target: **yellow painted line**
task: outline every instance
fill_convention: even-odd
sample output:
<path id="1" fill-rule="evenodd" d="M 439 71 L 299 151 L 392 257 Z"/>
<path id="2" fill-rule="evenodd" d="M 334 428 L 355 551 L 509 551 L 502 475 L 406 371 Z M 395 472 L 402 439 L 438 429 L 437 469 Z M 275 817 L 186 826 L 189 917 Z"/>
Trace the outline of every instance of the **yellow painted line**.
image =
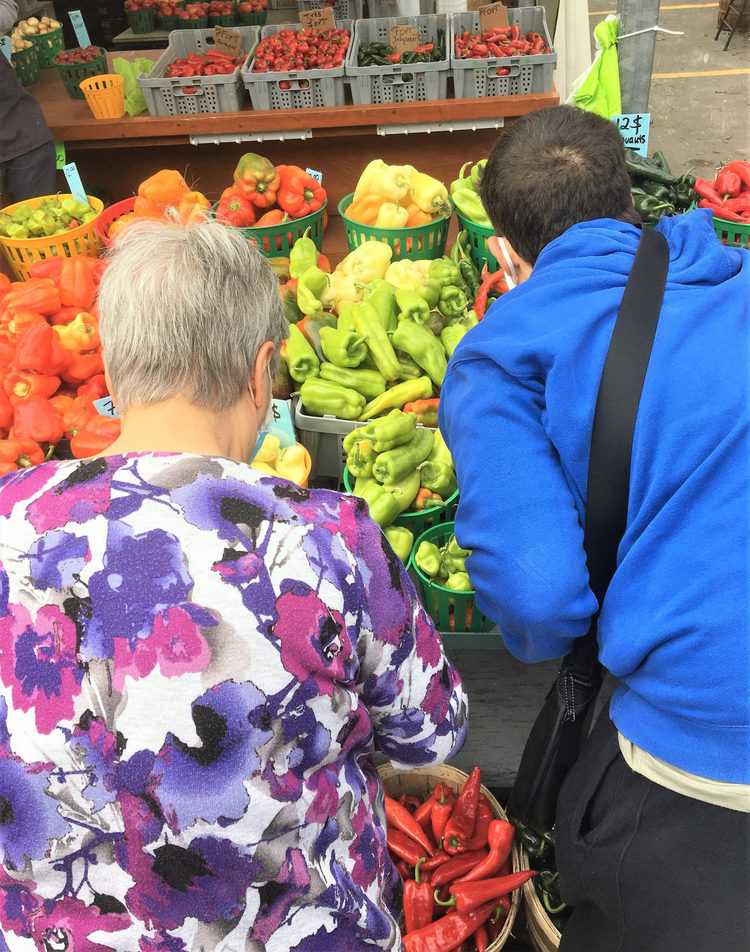
<path id="1" fill-rule="evenodd" d="M 702 3 L 689 4 L 691 3 L 661 5 L 660 10 L 663 11 L 687 10 L 694 9 L 699 9 L 718 8 L 720 3 L 712 2 Z M 591 17 L 612 15 L 616 13 L 616 10 L 606 10 L 604 11 L 589 11 L 589 16 Z"/>
<path id="2" fill-rule="evenodd" d="M 731 76 L 750 75 L 750 67 L 746 68 L 741 68 L 697 71 L 681 72 L 664 72 L 651 74 L 653 79 L 670 79 L 693 78 Z"/>

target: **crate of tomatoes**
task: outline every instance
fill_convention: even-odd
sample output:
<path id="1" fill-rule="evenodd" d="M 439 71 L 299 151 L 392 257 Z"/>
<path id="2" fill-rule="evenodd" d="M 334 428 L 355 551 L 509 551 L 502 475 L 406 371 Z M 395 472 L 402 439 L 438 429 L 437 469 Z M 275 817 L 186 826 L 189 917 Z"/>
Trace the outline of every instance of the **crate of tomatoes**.
<path id="1" fill-rule="evenodd" d="M 297 23 L 265 26 L 253 60 L 242 73 L 254 109 L 261 110 L 343 106 L 345 99 L 345 62 L 352 40 L 352 20 L 335 21 L 334 28 L 316 32 Z"/>
<path id="2" fill-rule="evenodd" d="M 554 71 L 557 61 L 547 26 L 545 10 L 543 6 L 508 9 L 509 27 L 481 31 L 479 12 L 455 13 L 451 19 L 451 63 L 455 98 L 474 98 L 515 95 L 544 92 L 552 89 Z"/>
<path id="3" fill-rule="evenodd" d="M 215 48 L 214 30 L 182 30 L 171 33 L 168 48 L 160 57 L 151 73 L 139 78 L 139 84 L 143 92 L 150 116 L 165 116 L 231 112 L 242 109 L 244 95 L 241 68 L 254 51 L 259 39 L 259 28 L 254 26 L 235 28 L 242 36 L 242 50 L 237 57 L 229 56 Z"/>

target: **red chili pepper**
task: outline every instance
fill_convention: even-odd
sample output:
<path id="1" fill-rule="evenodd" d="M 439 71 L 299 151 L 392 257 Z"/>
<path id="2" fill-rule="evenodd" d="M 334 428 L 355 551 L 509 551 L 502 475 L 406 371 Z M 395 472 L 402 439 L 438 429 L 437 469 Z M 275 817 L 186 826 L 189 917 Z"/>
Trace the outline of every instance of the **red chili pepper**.
<path id="1" fill-rule="evenodd" d="M 451 860 L 451 856 L 443 851 L 442 850 L 438 850 L 433 857 L 426 859 L 422 867 L 425 872 L 431 872 L 437 869 L 444 864 Z"/>
<path id="2" fill-rule="evenodd" d="M 422 829 L 409 811 L 397 801 L 387 795 L 384 796 L 386 818 L 389 825 L 403 832 L 422 847 L 431 857 L 435 851 L 427 833 Z"/>
<path id="3" fill-rule="evenodd" d="M 463 942 L 471 937 L 481 925 L 489 919 L 495 909 L 495 902 L 490 902 L 467 914 L 454 912 L 414 932 L 406 934 L 403 938 L 403 952 L 447 952 L 458 949 Z"/>
<path id="4" fill-rule="evenodd" d="M 455 907 L 459 913 L 468 913 L 491 901 L 494 907 L 500 897 L 506 896 L 537 874 L 535 870 L 525 870 L 508 876 L 489 879 L 478 882 L 462 883 L 453 883 L 449 888 L 451 899 L 446 902 L 436 897 L 437 904 L 444 907 Z"/>
<path id="5" fill-rule="evenodd" d="M 720 206 L 723 200 L 722 196 L 717 192 L 713 184 L 704 179 L 696 178 L 694 186 L 694 191 L 702 198 L 715 205 Z"/>
<path id="6" fill-rule="evenodd" d="M 447 862 L 441 865 L 433 874 L 432 881 L 434 886 L 439 887 L 455 881 L 464 876 L 486 859 L 489 854 L 486 849 L 472 851 L 453 857 Z"/>
<path id="7" fill-rule="evenodd" d="M 443 838 L 445 851 L 449 853 L 457 852 L 466 848 L 466 843 L 473 835 L 477 820 L 481 782 L 481 774 L 480 767 L 476 766 L 465 783 L 458 797 L 452 814 L 445 828 Z"/>
<path id="8" fill-rule="evenodd" d="M 417 807 L 414 816 L 416 821 L 429 836 L 431 829 L 431 817 L 435 802 L 434 790 L 432 795 Z"/>
<path id="9" fill-rule="evenodd" d="M 486 924 L 484 924 L 475 932 L 474 939 L 476 952 L 486 952 L 489 942 L 489 933 Z"/>
<path id="10" fill-rule="evenodd" d="M 699 207 L 709 209 L 716 217 L 734 222 L 745 222 L 745 218 L 731 210 L 721 202 L 714 204 L 703 198 L 699 203 Z"/>
<path id="11" fill-rule="evenodd" d="M 400 797 L 398 802 L 405 807 L 413 814 L 421 804 L 421 802 L 418 797 L 404 794 Z"/>
<path id="12" fill-rule="evenodd" d="M 482 797 L 479 802 L 477 820 L 474 833 L 464 846 L 464 850 L 478 850 L 488 845 L 488 833 L 490 824 L 494 818 L 494 813 L 488 802 Z M 451 852 L 450 846 L 447 851 Z"/>
<path id="13" fill-rule="evenodd" d="M 490 274 L 485 263 L 482 273 L 482 281 L 474 302 L 474 309 L 479 321 L 483 320 L 487 307 L 487 302 L 490 292 L 496 290 L 502 293 L 506 293 L 508 289 L 505 279 L 504 271 L 500 270 Z"/>
<path id="14" fill-rule="evenodd" d="M 488 843 L 490 851 L 484 860 L 479 863 L 467 874 L 457 881 L 464 882 L 471 882 L 500 875 L 503 867 L 511 853 L 515 830 L 512 824 L 504 820 L 497 819 L 490 822 L 488 832 Z"/>
<path id="15" fill-rule="evenodd" d="M 411 878 L 409 868 L 405 862 L 399 861 L 396 865 L 397 870 L 402 880 L 406 881 Z"/>
<path id="16" fill-rule="evenodd" d="M 389 850 L 397 857 L 412 866 L 416 866 L 417 862 L 425 856 L 424 852 L 417 843 L 404 833 L 396 829 L 390 828 L 387 833 L 387 842 Z"/>
<path id="17" fill-rule="evenodd" d="M 434 839 L 437 844 L 442 841 L 445 829 L 453 811 L 455 803 L 455 799 L 451 791 L 446 787 L 440 784 L 436 786 L 434 793 L 435 801 L 431 815 L 431 826 Z M 441 789 L 438 795 L 438 787 Z"/>
<path id="18" fill-rule="evenodd" d="M 724 203 L 724 207 L 738 214 L 750 213 L 750 191 L 746 191 L 735 198 L 729 199 Z"/>
<path id="19" fill-rule="evenodd" d="M 434 905 L 433 888 L 429 881 L 429 876 L 423 877 L 420 872 L 420 867 L 423 861 L 421 860 L 416 864 L 414 880 L 407 881 L 404 886 L 403 901 L 403 908 L 406 933 L 422 928 L 431 922 L 434 914 Z"/>

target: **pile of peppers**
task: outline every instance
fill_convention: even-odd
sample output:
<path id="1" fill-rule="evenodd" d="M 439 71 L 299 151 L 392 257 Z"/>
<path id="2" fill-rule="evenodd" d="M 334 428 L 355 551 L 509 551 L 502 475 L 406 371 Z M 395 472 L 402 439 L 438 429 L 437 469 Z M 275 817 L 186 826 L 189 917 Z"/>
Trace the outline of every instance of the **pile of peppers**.
<path id="1" fill-rule="evenodd" d="M 399 166 L 386 164 L 382 159 L 375 159 L 368 164 L 361 174 L 356 185 L 352 202 L 347 209 L 346 218 L 363 225 L 391 229 L 420 227 L 450 214 L 451 208 L 447 189 L 441 181 L 408 165 Z M 406 251 L 411 250 L 412 238 L 406 238 Z M 393 244 L 400 254 L 400 239 Z"/>
<path id="2" fill-rule="evenodd" d="M 54 257 L 34 264 L 28 281 L 14 283 L 0 273 L 0 476 L 41 462 L 53 454 L 69 449 L 72 455 L 79 458 L 95 454 L 107 447 L 119 434 L 119 421 L 98 414 L 92 402 L 107 394 L 99 341 L 96 295 L 106 262 L 88 257 Z"/>
<path id="3" fill-rule="evenodd" d="M 750 224 L 750 161 L 736 160 L 724 166 L 716 175 L 713 182 L 702 179 L 695 180 L 695 191 L 700 196 L 699 207 L 710 209 L 716 217 L 732 222 Z"/>
<path id="4" fill-rule="evenodd" d="M 446 785 L 437 783 L 426 800 L 404 795 L 399 801 L 385 795 L 388 849 L 403 881 L 403 947 L 406 952 L 449 952 L 463 947 L 484 952 L 501 932 L 511 907 L 512 893 L 535 875 L 535 871 L 512 872 L 512 850 L 515 832 L 513 825 L 506 820 L 496 818 L 490 802 L 482 792 L 480 768 L 476 766 L 457 795 Z"/>
<path id="5" fill-rule="evenodd" d="M 663 153 L 657 151 L 648 159 L 631 150 L 626 150 L 626 163 L 632 184 L 631 190 L 635 207 L 645 224 L 655 224 L 663 217 L 682 213 L 688 210 L 695 199 L 695 178 L 688 174 L 677 176 L 673 174 Z"/>
<path id="6" fill-rule="evenodd" d="M 484 159 L 474 163 L 470 161 L 462 165 L 457 178 L 450 184 L 450 193 L 452 201 L 459 213 L 473 223 L 486 228 L 492 227 L 489 217 L 482 203 L 479 192 L 482 175 L 488 160 Z"/>
<path id="7" fill-rule="evenodd" d="M 446 59 L 445 38 L 445 31 L 438 31 L 437 42 L 425 42 L 418 45 L 412 50 L 397 52 L 389 44 L 382 42 L 371 42 L 361 44 L 358 50 L 357 65 L 361 67 L 386 66 L 393 64 L 408 64 L 436 62 Z"/>
<path id="8" fill-rule="evenodd" d="M 464 592 L 473 592 L 473 586 L 466 568 L 466 559 L 471 555 L 471 551 L 461 547 L 454 534 L 445 545 L 441 547 L 430 541 L 423 541 L 419 546 L 415 554 L 415 562 L 418 569 L 428 578 L 453 591 Z"/>

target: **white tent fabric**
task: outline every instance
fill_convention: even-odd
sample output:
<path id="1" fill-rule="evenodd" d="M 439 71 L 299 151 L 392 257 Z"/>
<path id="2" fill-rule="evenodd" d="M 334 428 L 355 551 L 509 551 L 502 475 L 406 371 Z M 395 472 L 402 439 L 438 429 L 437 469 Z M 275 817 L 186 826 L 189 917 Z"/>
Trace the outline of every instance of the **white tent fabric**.
<path id="1" fill-rule="evenodd" d="M 558 58 L 555 81 L 561 102 L 565 102 L 570 94 L 574 82 L 592 63 L 591 47 L 591 27 L 596 21 L 588 17 L 588 0 L 561 0 L 554 43 Z"/>

